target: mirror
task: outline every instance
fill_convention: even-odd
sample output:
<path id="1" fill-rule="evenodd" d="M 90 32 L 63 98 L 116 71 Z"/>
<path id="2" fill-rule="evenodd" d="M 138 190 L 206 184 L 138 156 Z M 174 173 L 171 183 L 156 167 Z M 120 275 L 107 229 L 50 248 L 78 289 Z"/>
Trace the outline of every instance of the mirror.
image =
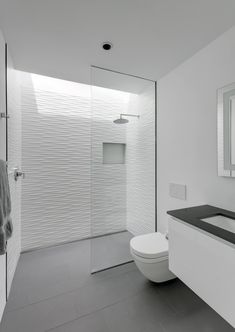
<path id="1" fill-rule="evenodd" d="M 217 113 L 218 131 L 218 175 L 221 176 L 235 177 L 235 82 L 229 85 L 222 88 L 218 89 L 217 100 L 217 107 L 218 115 Z"/>

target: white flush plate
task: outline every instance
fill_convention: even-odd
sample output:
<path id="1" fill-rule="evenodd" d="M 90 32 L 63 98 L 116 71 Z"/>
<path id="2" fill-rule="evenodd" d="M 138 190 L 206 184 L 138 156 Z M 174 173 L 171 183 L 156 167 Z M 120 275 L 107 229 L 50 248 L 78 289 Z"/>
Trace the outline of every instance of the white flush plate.
<path id="1" fill-rule="evenodd" d="M 186 200 L 186 185 L 170 183 L 169 188 L 169 193 L 171 197 L 176 198 L 182 200 Z"/>

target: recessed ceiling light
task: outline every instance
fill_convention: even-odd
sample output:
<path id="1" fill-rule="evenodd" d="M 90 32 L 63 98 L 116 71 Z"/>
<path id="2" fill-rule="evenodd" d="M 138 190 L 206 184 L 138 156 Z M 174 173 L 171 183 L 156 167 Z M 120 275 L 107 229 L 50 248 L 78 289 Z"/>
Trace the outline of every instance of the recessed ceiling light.
<path id="1" fill-rule="evenodd" d="M 111 49 L 113 46 L 111 42 L 105 42 L 102 44 L 102 48 L 106 51 L 112 50 Z"/>

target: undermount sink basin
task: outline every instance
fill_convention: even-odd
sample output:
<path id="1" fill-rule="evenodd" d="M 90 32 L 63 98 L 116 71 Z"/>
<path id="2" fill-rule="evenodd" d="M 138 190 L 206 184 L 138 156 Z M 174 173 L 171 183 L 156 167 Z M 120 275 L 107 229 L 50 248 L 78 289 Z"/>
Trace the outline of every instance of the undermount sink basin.
<path id="1" fill-rule="evenodd" d="M 213 225 L 228 231 L 234 233 L 235 233 L 235 220 L 231 218 L 227 217 L 223 215 L 218 215 L 214 216 L 202 219 L 200 220 Z"/>

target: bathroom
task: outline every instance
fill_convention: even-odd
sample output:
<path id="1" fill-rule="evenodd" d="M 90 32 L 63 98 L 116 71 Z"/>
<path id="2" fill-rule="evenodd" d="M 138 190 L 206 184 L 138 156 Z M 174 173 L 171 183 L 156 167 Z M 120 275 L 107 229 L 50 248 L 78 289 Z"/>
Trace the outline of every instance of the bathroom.
<path id="1" fill-rule="evenodd" d="M 0 3 L 0 158 L 5 165 L 10 189 L 11 208 L 9 225 L 13 225 L 4 249 L 0 248 L 0 332 L 54 332 L 179 331 L 233 331 L 235 326 L 235 292 L 233 280 L 235 249 L 234 225 L 235 195 L 232 155 L 227 158 L 226 145 L 232 145 L 231 115 L 226 115 L 227 96 L 234 96 L 235 78 L 235 38 L 234 2 L 230 0 L 197 2 L 182 0 L 132 1 L 51 1 L 44 4 L 36 1 L 8 0 Z"/>

